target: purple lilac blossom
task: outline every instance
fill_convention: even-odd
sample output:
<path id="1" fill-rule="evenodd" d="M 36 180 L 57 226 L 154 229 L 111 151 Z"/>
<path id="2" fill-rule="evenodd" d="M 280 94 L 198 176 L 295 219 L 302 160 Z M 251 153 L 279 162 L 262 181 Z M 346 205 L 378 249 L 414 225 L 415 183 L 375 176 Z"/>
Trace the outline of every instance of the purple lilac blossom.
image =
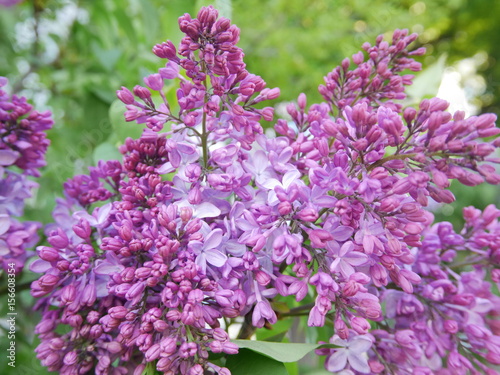
<path id="1" fill-rule="evenodd" d="M 14 6 L 12 5 L 17 5 L 19 3 L 23 1 L 24 0 L 0 0 L 0 6 L 9 7 Z"/>
<path id="2" fill-rule="evenodd" d="M 34 110 L 24 97 L 12 96 L 2 89 L 8 82 L 6 78 L 0 76 L 0 269 L 7 269 L 7 264 L 14 264 L 15 273 L 21 272 L 28 258 L 35 253 L 29 249 L 34 247 L 38 241 L 38 230 L 42 225 L 37 222 L 20 222 L 14 218 L 23 216 L 25 200 L 32 196 L 32 192 L 38 185 L 28 177 L 40 177 L 39 169 L 45 165 L 45 153 L 50 142 L 46 137 L 45 131 L 51 128 L 53 123 L 50 112 L 41 113 Z"/>
<path id="3" fill-rule="evenodd" d="M 168 62 L 144 81 L 147 87 L 122 88 L 116 93 L 126 106 L 125 119 L 146 125 L 142 137 L 120 146 L 124 161 L 102 162 L 86 176 L 77 176 L 65 184 L 66 203 L 60 201 L 47 246 L 40 246 L 33 270 L 44 274 L 31 286 L 43 316 L 35 331 L 42 341 L 36 351 L 44 366 L 61 373 L 138 374 L 149 368 L 164 374 L 229 374 L 229 370 L 210 362 L 209 353 L 235 354 L 238 349 L 220 323 L 241 316 L 255 329 L 274 324 L 282 317 L 273 302 L 292 294 L 299 302 L 314 296 L 307 323 L 312 327 L 333 326 L 331 342 L 338 347 L 317 350 L 326 357 L 326 369 L 334 373 L 357 374 L 372 373 L 415 374 L 496 373 L 492 366 L 500 364 L 499 298 L 492 291 L 492 283 L 500 283 L 499 212 L 493 205 L 483 210 L 465 209 L 465 230 L 456 234 L 449 223 L 436 223 L 425 208 L 431 199 L 447 204 L 455 199 L 447 187 L 453 178 L 466 185 L 500 182 L 492 154 L 499 145 L 494 115 L 488 114 L 465 119 L 463 113 L 448 114 L 446 102 L 436 98 L 423 100 L 418 109 L 401 107 L 405 85 L 411 84 L 411 77 L 400 72 L 421 69 L 411 56 L 424 53 L 407 49 L 417 36 L 397 29 L 390 44 L 379 37 L 375 46 L 366 45 L 352 58 L 357 67 L 351 71 L 349 58 L 327 76 L 320 90 L 326 101 L 309 107 L 304 93 L 287 109 L 295 126 L 278 119 L 275 128 L 280 137 L 266 138 L 259 121 L 272 119 L 273 109 L 259 104 L 280 94 L 277 88 L 268 89 L 263 79 L 246 71 L 242 50 L 236 46 L 240 31 L 212 7 L 202 8 L 195 19 L 186 14 L 178 19 L 184 36 L 178 49 L 169 41 L 154 46 L 153 53 Z M 162 90 L 165 80 L 177 80 L 179 112 L 174 114 Z M 162 103 L 155 103 L 151 91 L 158 91 Z M 58 326 L 67 326 L 61 334 Z"/>

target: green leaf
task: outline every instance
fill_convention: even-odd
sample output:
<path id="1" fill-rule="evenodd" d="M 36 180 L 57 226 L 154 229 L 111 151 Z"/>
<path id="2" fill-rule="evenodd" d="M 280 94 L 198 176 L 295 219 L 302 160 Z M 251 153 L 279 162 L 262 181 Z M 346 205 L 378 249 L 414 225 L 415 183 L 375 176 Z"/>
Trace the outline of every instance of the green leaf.
<path id="1" fill-rule="evenodd" d="M 144 31 L 146 36 L 146 40 L 151 41 L 156 40 L 157 36 L 161 35 L 161 31 L 160 16 L 157 9 L 150 0 L 140 0 L 140 4 L 142 12 L 143 19 Z"/>
<path id="2" fill-rule="evenodd" d="M 218 9 L 221 16 L 231 19 L 232 17 L 232 4 L 231 0 L 215 0 L 215 4 L 214 5 L 216 9 Z"/>
<path id="3" fill-rule="evenodd" d="M 249 340 L 231 340 L 240 348 L 247 348 L 281 362 L 295 362 L 301 359 L 310 352 L 325 345 L 317 344 L 291 343 L 283 343 Z"/>
<path id="4" fill-rule="evenodd" d="M 109 119 L 111 123 L 113 132 L 112 137 L 113 137 L 112 141 L 122 144 L 127 137 L 135 139 L 139 138 L 142 133 L 143 125 L 138 124 L 135 122 L 129 122 L 125 121 L 124 114 L 125 110 L 125 106 L 120 100 L 115 100 L 111 105 L 109 109 Z"/>
<path id="5" fill-rule="evenodd" d="M 92 45 L 92 49 L 100 64 L 108 71 L 112 71 L 116 64 L 119 58 L 121 57 L 122 53 L 121 49 L 117 48 L 113 48 L 108 50 L 102 49 L 97 43 L 93 42 Z"/>
<path id="6" fill-rule="evenodd" d="M 284 364 L 289 374 L 290 375 L 300 375 L 299 370 L 299 364 L 296 362 L 288 362 Z"/>
<path id="7" fill-rule="evenodd" d="M 155 363 L 157 362 L 149 362 L 144 370 L 141 375 L 156 375 L 160 373 L 157 371 L 156 370 Z"/>
<path id="8" fill-rule="evenodd" d="M 231 0 L 197 0 L 196 3 L 196 7 L 198 11 L 201 7 L 202 7 L 211 5 L 219 11 L 219 15 L 230 19 L 232 16 L 232 9 L 233 9 Z"/>
<path id="9" fill-rule="evenodd" d="M 271 329 L 263 328 L 257 329 L 256 336 L 257 340 L 270 341 L 277 342 L 281 342 L 286 334 L 290 328 L 292 324 L 292 319 L 284 319 L 282 320 L 278 320 L 276 324 L 272 325 Z"/>
<path id="10" fill-rule="evenodd" d="M 108 161 L 109 160 L 121 160 L 122 156 L 115 145 L 105 142 L 96 147 L 93 153 L 93 161 L 96 166 L 98 162 L 100 160 Z"/>
<path id="11" fill-rule="evenodd" d="M 126 34 L 130 44 L 137 45 L 137 35 L 134 26 L 132 22 L 132 18 L 128 15 L 122 7 L 117 7 L 114 12 L 114 15 L 122 31 Z"/>
<path id="12" fill-rule="evenodd" d="M 241 349 L 238 354 L 228 356 L 225 366 L 230 370 L 232 375 L 289 375 L 284 364 L 280 362 L 257 353 L 254 351 L 247 349 Z"/>

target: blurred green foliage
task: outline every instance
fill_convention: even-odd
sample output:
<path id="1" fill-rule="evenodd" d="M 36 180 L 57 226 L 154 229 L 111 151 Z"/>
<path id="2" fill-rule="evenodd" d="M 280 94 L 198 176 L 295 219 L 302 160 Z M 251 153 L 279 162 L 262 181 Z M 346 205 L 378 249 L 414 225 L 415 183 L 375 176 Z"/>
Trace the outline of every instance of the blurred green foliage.
<path id="1" fill-rule="evenodd" d="M 123 106 L 115 100 L 115 91 L 122 86 L 131 87 L 141 83 L 144 76 L 157 70 L 163 62 L 150 52 L 154 44 L 170 39 L 176 44 L 181 38 L 176 19 L 185 12 L 195 14 L 200 6 L 213 3 L 241 28 L 241 46 L 245 52 L 248 70 L 265 78 L 269 87 L 281 87 L 282 96 L 279 101 L 295 100 L 300 92 L 308 93 L 309 104 L 321 99 L 316 89 L 323 77 L 345 57 L 357 52 L 365 41 L 372 43 L 378 34 L 385 33 L 388 37 L 394 28 L 407 28 L 420 34 L 418 44 L 427 47 L 429 54 L 421 59 L 424 69 L 418 85 L 412 93 L 414 97 L 436 94 L 447 55 L 447 66 L 481 52 L 486 56 L 478 68 L 486 83 L 486 90 L 475 99 L 482 110 L 500 113 L 500 51 L 497 47 L 500 37 L 500 2 L 493 0 L 270 0 L 109 0 L 105 1 L 73 0 L 26 0 L 17 6 L 0 9 L 0 76 L 9 77 L 12 89 L 34 101 L 42 109 L 52 109 L 56 124 L 49 134 L 52 144 L 47 155 L 48 164 L 39 180 L 40 188 L 26 213 L 26 218 L 49 222 L 54 199 L 62 194 L 62 182 L 77 173 L 83 173 L 100 158 L 119 158 L 115 149 L 127 136 L 136 137 L 142 132 L 140 126 L 125 123 L 122 116 Z M 482 208 L 489 202 L 499 203 L 498 190 L 487 185 L 474 188 L 453 186 L 459 201 L 450 207 L 437 211 L 438 219 L 447 219 L 458 225 L 462 206 L 472 204 Z M 32 332 L 36 318 L 29 316 L 20 323 L 18 357 L 19 367 L 12 372 L 7 367 L 0 367 L 0 373 L 44 373 L 33 356 L 34 340 Z"/>

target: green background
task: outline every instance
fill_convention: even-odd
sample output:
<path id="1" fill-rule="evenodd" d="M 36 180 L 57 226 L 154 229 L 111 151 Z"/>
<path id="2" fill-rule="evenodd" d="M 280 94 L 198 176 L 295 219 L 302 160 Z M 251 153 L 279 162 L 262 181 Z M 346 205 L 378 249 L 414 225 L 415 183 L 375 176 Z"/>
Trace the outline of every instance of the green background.
<path id="1" fill-rule="evenodd" d="M 471 95 L 470 100 L 483 112 L 500 113 L 500 51 L 500 2 L 493 0 L 430 0 L 423 1 L 367 0 L 222 0 L 218 1 L 158 0 L 54 1 L 27 1 L 10 8 L 0 8 L 0 75 L 10 78 L 10 88 L 36 102 L 40 109 L 50 109 L 54 112 L 55 126 L 48 134 L 52 142 L 38 192 L 27 204 L 25 218 L 49 222 L 55 197 L 62 195 L 62 183 L 74 174 L 83 173 L 98 160 L 119 158 L 116 148 L 127 136 L 136 137 L 142 132 L 140 126 L 124 123 L 122 104 L 116 101 L 115 91 L 122 86 L 130 87 L 143 83 L 142 77 L 159 69 L 165 63 L 151 53 L 152 46 L 167 39 L 177 44 L 181 37 L 177 27 L 177 18 L 185 12 L 195 15 L 200 6 L 212 3 L 241 28 L 240 46 L 244 49 L 248 71 L 263 77 L 270 87 L 280 87 L 282 95 L 274 104 L 295 100 L 301 91 L 307 94 L 309 104 L 321 99 L 316 89 L 325 76 L 345 57 L 357 52 L 365 41 L 372 43 L 377 35 L 383 33 L 389 36 L 394 28 L 405 28 L 420 34 L 417 45 L 425 46 L 429 53 L 419 60 L 425 65 L 408 103 L 436 94 L 444 69 L 476 56 L 477 78 L 485 88 Z M 32 301 L 27 290 L 18 295 L 18 325 L 17 369 L 7 368 L 2 354 L 0 374 L 45 374 L 33 352 L 36 342 L 32 332 L 38 316 L 28 311 Z M 480 208 L 491 202 L 499 203 L 498 189 L 486 185 L 474 188 L 452 186 L 458 200 L 447 208 L 436 208 L 436 216 L 453 222 L 458 227 L 461 222 L 461 207 L 472 204 Z M 319 374 L 314 361 L 309 361 L 300 373 Z M 17 284 L 24 289 L 33 276 L 25 273 Z M 6 340 L 1 339 L 0 353 L 5 353 Z M 0 317 L 5 316 L 5 304 L 0 303 Z M 288 367 L 291 374 L 299 371 L 296 366 Z"/>

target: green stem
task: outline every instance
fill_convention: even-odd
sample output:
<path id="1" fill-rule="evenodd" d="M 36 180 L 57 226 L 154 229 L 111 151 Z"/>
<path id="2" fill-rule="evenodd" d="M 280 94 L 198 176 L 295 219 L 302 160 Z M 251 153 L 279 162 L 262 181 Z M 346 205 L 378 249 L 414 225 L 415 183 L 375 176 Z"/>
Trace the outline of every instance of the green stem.
<path id="1" fill-rule="evenodd" d="M 371 348 L 377 357 L 380 362 L 384 365 L 386 369 L 391 375 L 396 375 L 391 367 L 391 366 L 382 356 L 375 347 L 373 347 Z"/>
<path id="2" fill-rule="evenodd" d="M 204 110 L 203 114 L 202 123 L 202 128 L 201 141 L 203 156 L 203 164 L 205 171 L 208 167 L 208 144 L 207 140 L 208 138 L 208 134 L 206 128 L 206 113 Z"/>
<path id="3" fill-rule="evenodd" d="M 468 266 L 481 265 L 487 265 L 487 264 L 482 257 L 479 259 L 466 261 L 448 265 L 447 267 L 451 269 L 456 269 Z"/>
<path id="4" fill-rule="evenodd" d="M 205 110 L 205 105 L 208 101 L 207 90 L 207 79 L 208 75 L 207 74 L 203 84 L 205 88 L 204 102 L 202 122 L 202 133 L 200 137 L 201 138 L 201 142 L 203 157 L 203 164 L 205 171 L 208 167 L 208 133 L 206 127 L 206 122 L 207 116 Z M 202 66 L 202 70 L 206 75 L 206 68 L 204 63 Z"/>
<path id="5" fill-rule="evenodd" d="M 308 315 L 310 311 L 315 304 L 314 303 L 310 303 L 305 305 L 304 305 L 293 308 L 288 311 L 290 312 L 284 313 L 280 313 L 279 315 L 280 319 L 282 317 L 303 316 Z"/>
<path id="6" fill-rule="evenodd" d="M 256 330 L 256 326 L 255 328 L 252 323 L 252 319 L 253 309 L 251 311 L 247 313 L 244 317 L 244 321 L 237 336 L 237 339 L 250 339 L 253 334 L 254 334 Z"/>
<path id="7" fill-rule="evenodd" d="M 388 156 L 381 159 L 374 163 L 369 166 L 368 165 L 367 171 L 370 171 L 377 167 L 382 165 L 387 162 L 393 160 L 402 160 L 414 157 L 418 154 L 414 153 L 410 153 L 412 154 L 397 154 Z"/>

